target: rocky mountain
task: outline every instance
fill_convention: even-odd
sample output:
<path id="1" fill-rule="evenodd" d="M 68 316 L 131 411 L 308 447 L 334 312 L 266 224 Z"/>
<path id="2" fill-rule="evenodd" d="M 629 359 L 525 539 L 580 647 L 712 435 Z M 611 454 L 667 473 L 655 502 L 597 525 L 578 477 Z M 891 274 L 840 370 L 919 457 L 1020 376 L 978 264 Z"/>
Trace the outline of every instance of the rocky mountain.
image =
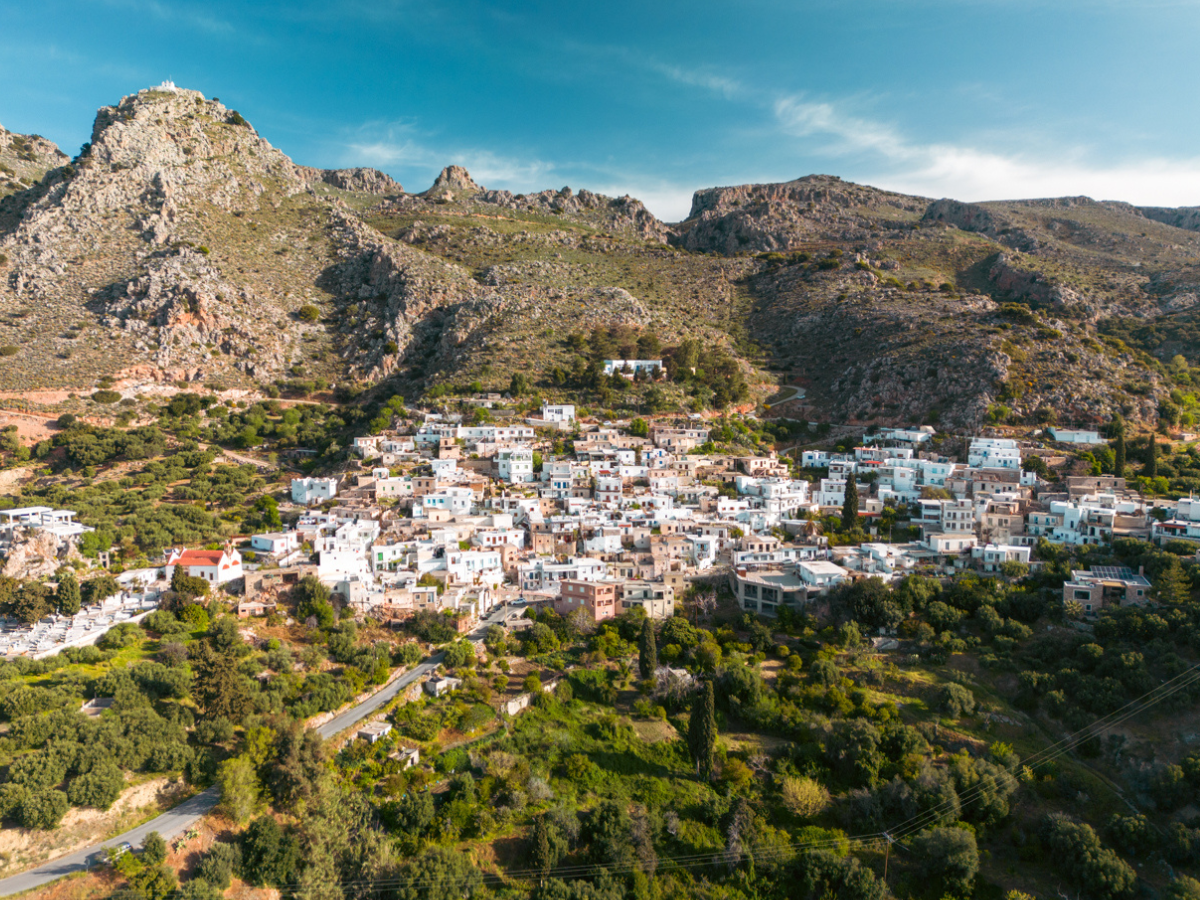
<path id="1" fill-rule="evenodd" d="M 1197 209 L 1157 209 L 1077 198 L 972 204 L 912 197 L 816 174 L 781 184 L 712 188 L 696 192 L 688 219 L 675 225 L 660 222 L 638 200 L 564 188 L 520 195 L 479 185 L 460 166 L 450 166 L 422 193 L 409 193 L 384 173 L 364 168 L 325 170 L 299 166 L 265 140 L 239 113 L 196 91 L 164 86 L 139 92 L 97 112 L 91 142 L 71 161 L 46 140 L 0 133 L 0 391 L 90 390 L 103 378 L 132 393 L 151 380 L 250 388 L 280 381 L 379 384 L 414 396 L 446 382 L 503 388 L 518 370 L 549 395 L 596 396 L 561 373 L 581 370 L 581 336 L 603 326 L 627 336 L 652 335 L 668 349 L 688 337 L 731 354 L 762 398 L 783 378 L 806 387 L 805 403 L 789 406 L 790 414 L 841 422 L 933 420 L 963 426 L 1010 416 L 1095 424 L 1117 411 L 1151 423 L 1178 374 L 1176 353 L 1200 364 L 1192 320 L 1200 288 Z M 666 403 L 708 403 L 707 394 L 672 390 Z"/>
<path id="2" fill-rule="evenodd" d="M 68 158 L 51 142 L 37 135 L 23 135 L 10 132 L 0 126 L 0 200 L 40 181 L 47 171 L 66 162 Z"/>

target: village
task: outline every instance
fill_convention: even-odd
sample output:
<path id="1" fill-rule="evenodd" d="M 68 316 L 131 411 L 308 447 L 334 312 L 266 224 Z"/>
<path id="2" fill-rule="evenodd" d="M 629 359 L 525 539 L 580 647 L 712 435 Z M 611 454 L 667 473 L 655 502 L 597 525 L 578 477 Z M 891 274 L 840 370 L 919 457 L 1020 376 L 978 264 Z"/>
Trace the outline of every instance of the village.
<path id="1" fill-rule="evenodd" d="M 1200 542 L 1200 500 L 1147 498 L 1113 475 L 1084 475 L 1048 482 L 1046 463 L 1061 462 L 1069 449 L 1107 443 L 1097 433 L 1048 428 L 1043 441 L 971 436 L 964 461 L 947 457 L 934 427 L 874 429 L 846 452 L 810 449 L 790 455 L 735 455 L 714 451 L 708 424 L 696 417 L 666 417 L 624 422 L 578 421 L 574 405 L 542 403 L 540 416 L 499 424 L 465 421 L 463 414 L 420 413 L 420 423 L 353 439 L 350 460 L 337 475 L 293 478 L 281 510 L 291 524 L 276 532 L 253 534 L 218 547 L 169 549 L 161 567 L 123 572 L 120 593 L 69 618 L 53 617 L 32 625 L 4 622 L 0 653 L 43 656 L 75 644 L 94 642 L 108 628 L 153 610 L 177 568 L 231 594 L 240 619 L 271 614 L 300 579 L 315 575 L 354 615 L 396 627 L 419 612 L 443 613 L 465 635 L 490 616 L 512 631 L 532 624 L 527 612 L 548 608 L 592 626 L 637 607 L 653 620 L 669 618 L 688 591 L 734 598 L 743 611 L 772 618 L 784 609 L 802 613 L 833 585 L 874 576 L 888 582 L 912 573 L 948 577 L 969 569 L 998 574 L 1008 564 L 1037 567 L 1033 551 L 1041 539 L 1059 545 L 1103 545 L 1119 537 Z M 1078 601 L 1083 616 L 1095 616 L 1106 603 L 1144 604 L 1150 583 L 1141 573 L 1075 571 L 1063 589 L 1063 602 Z M 0 535 L 7 549 L 22 533 L 66 545 L 88 531 L 70 511 L 31 507 L 4 511 Z M 826 521 L 853 525 L 866 540 L 829 539 Z M 485 396 L 476 402 L 485 409 L 500 399 Z"/>
<path id="2" fill-rule="evenodd" d="M 237 549 L 175 551 L 167 561 L 166 579 L 175 564 L 215 585 L 245 579 L 237 608 L 240 618 L 274 611 L 287 587 L 313 574 L 356 615 L 395 625 L 424 610 L 444 613 L 464 634 L 501 608 L 506 629 L 529 625 L 525 610 L 549 608 L 593 625 L 638 607 L 654 620 L 674 616 L 678 599 L 695 587 L 733 596 L 745 612 L 775 617 L 784 607 L 800 613 L 833 585 L 874 576 L 888 582 L 912 573 L 948 577 L 968 569 L 997 574 L 1008 563 L 1037 566 L 1033 551 L 1042 538 L 1052 544 L 1101 545 L 1121 537 L 1200 541 L 1200 501 L 1148 499 L 1112 475 L 1071 476 L 1052 485 L 1027 460 L 1062 458 L 1064 445 L 1105 443 L 1096 433 L 1048 429 L 1046 444 L 990 437 L 971 438 L 965 463 L 940 454 L 934 428 L 875 430 L 847 453 L 807 450 L 792 457 L 705 453 L 710 428 L 700 421 L 670 417 L 644 424 L 645 429 L 576 421 L 574 406 L 543 404 L 540 417 L 513 424 L 466 424 L 456 415 L 427 414 L 419 425 L 354 439 L 354 461 L 342 475 L 292 479 L 289 493 L 298 518 L 288 530 L 252 535 L 244 545 L 256 561 L 249 565 Z M 1136 572 L 1081 572 L 1064 586 L 1064 601 L 1079 600 L 1085 615 L 1095 615 L 1107 603 L 1145 603 L 1149 582 Z M 844 515 L 851 478 L 857 519 L 869 539 L 851 543 L 831 541 L 821 520 Z M 906 512 L 907 541 L 892 541 L 897 509 Z M 554 452 L 564 437 L 572 438 L 569 452 Z"/>

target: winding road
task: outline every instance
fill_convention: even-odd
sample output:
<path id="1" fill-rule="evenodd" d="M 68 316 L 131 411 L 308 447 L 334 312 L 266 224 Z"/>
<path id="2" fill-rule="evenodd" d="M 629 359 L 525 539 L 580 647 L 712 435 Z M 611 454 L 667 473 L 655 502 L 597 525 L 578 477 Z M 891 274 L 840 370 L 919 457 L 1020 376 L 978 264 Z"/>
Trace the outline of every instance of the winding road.
<path id="1" fill-rule="evenodd" d="M 138 827 L 97 844 L 92 845 L 29 870 L 0 880 L 0 897 L 21 893 L 39 888 L 59 878 L 82 871 L 104 862 L 106 857 L 105 848 L 127 843 L 135 847 L 141 846 L 147 834 L 155 830 L 168 842 L 184 832 L 211 811 L 220 800 L 220 787 L 212 786 Z M 315 729 L 325 739 L 331 738 L 375 713 L 413 683 L 433 672 L 442 661 L 444 655 L 440 652 L 428 658 L 369 697 Z M 503 608 L 486 616 L 468 637 L 475 642 L 482 640 L 488 626 L 500 622 L 505 612 Z"/>

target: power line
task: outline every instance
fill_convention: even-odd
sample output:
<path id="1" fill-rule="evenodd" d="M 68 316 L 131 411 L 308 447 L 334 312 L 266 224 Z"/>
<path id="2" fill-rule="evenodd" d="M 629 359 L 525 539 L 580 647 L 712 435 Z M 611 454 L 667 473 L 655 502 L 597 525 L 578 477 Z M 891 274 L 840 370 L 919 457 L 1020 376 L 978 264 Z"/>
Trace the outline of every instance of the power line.
<path id="1" fill-rule="evenodd" d="M 1089 733 L 1094 730 L 1114 727 L 1132 718 L 1200 680 L 1200 664 L 1183 672 L 1115 711 L 1100 718 L 1028 758 L 1023 764 L 1032 770 L 1045 765 L 1073 749 L 1084 740 L 1094 735 Z M 888 832 L 904 837 L 919 831 L 953 808 L 953 801 L 948 800 L 893 826 Z M 980 800 L 987 788 L 981 783 L 958 797 L 960 808 Z"/>
<path id="2" fill-rule="evenodd" d="M 672 869 L 691 869 L 752 858 L 771 859 L 798 852 L 850 845 L 859 850 L 886 843 L 887 848 L 920 831 L 954 807 L 954 801 L 948 800 L 911 817 L 884 831 L 854 836 L 783 844 L 761 845 L 735 852 L 731 860 L 728 851 L 717 850 L 696 854 L 656 858 L 656 865 L 668 864 Z M 1200 664 L 1186 670 L 1111 713 L 1107 714 L 1029 757 L 1023 764 L 1032 769 L 1045 765 L 1073 749 L 1096 730 L 1114 727 L 1144 712 L 1168 698 L 1200 681 Z M 633 862 L 616 866 L 585 864 L 555 868 L 548 874 L 565 880 L 582 878 L 603 873 L 616 875 L 628 874 L 644 867 L 642 862 Z M 440 880 L 393 878 L 337 882 L 338 886 L 370 893 L 397 886 L 426 887 L 440 884 Z M 542 869 L 508 869 L 501 873 L 479 873 L 485 883 L 499 883 L 516 878 L 542 877 Z M 987 789 L 981 784 L 956 797 L 960 809 L 977 802 Z M 281 894 L 295 895 L 301 886 L 298 882 L 279 887 Z"/>

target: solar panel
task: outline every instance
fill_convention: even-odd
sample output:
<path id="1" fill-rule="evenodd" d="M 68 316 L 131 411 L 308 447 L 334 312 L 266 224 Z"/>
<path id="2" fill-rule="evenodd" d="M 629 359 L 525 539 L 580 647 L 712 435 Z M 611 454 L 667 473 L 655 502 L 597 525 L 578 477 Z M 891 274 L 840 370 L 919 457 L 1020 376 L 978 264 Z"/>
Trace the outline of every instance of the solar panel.
<path id="1" fill-rule="evenodd" d="M 1129 580 L 1133 578 L 1134 574 L 1132 570 L 1128 567 L 1108 566 L 1098 566 L 1090 568 L 1090 574 L 1103 579 L 1124 580 Z"/>

